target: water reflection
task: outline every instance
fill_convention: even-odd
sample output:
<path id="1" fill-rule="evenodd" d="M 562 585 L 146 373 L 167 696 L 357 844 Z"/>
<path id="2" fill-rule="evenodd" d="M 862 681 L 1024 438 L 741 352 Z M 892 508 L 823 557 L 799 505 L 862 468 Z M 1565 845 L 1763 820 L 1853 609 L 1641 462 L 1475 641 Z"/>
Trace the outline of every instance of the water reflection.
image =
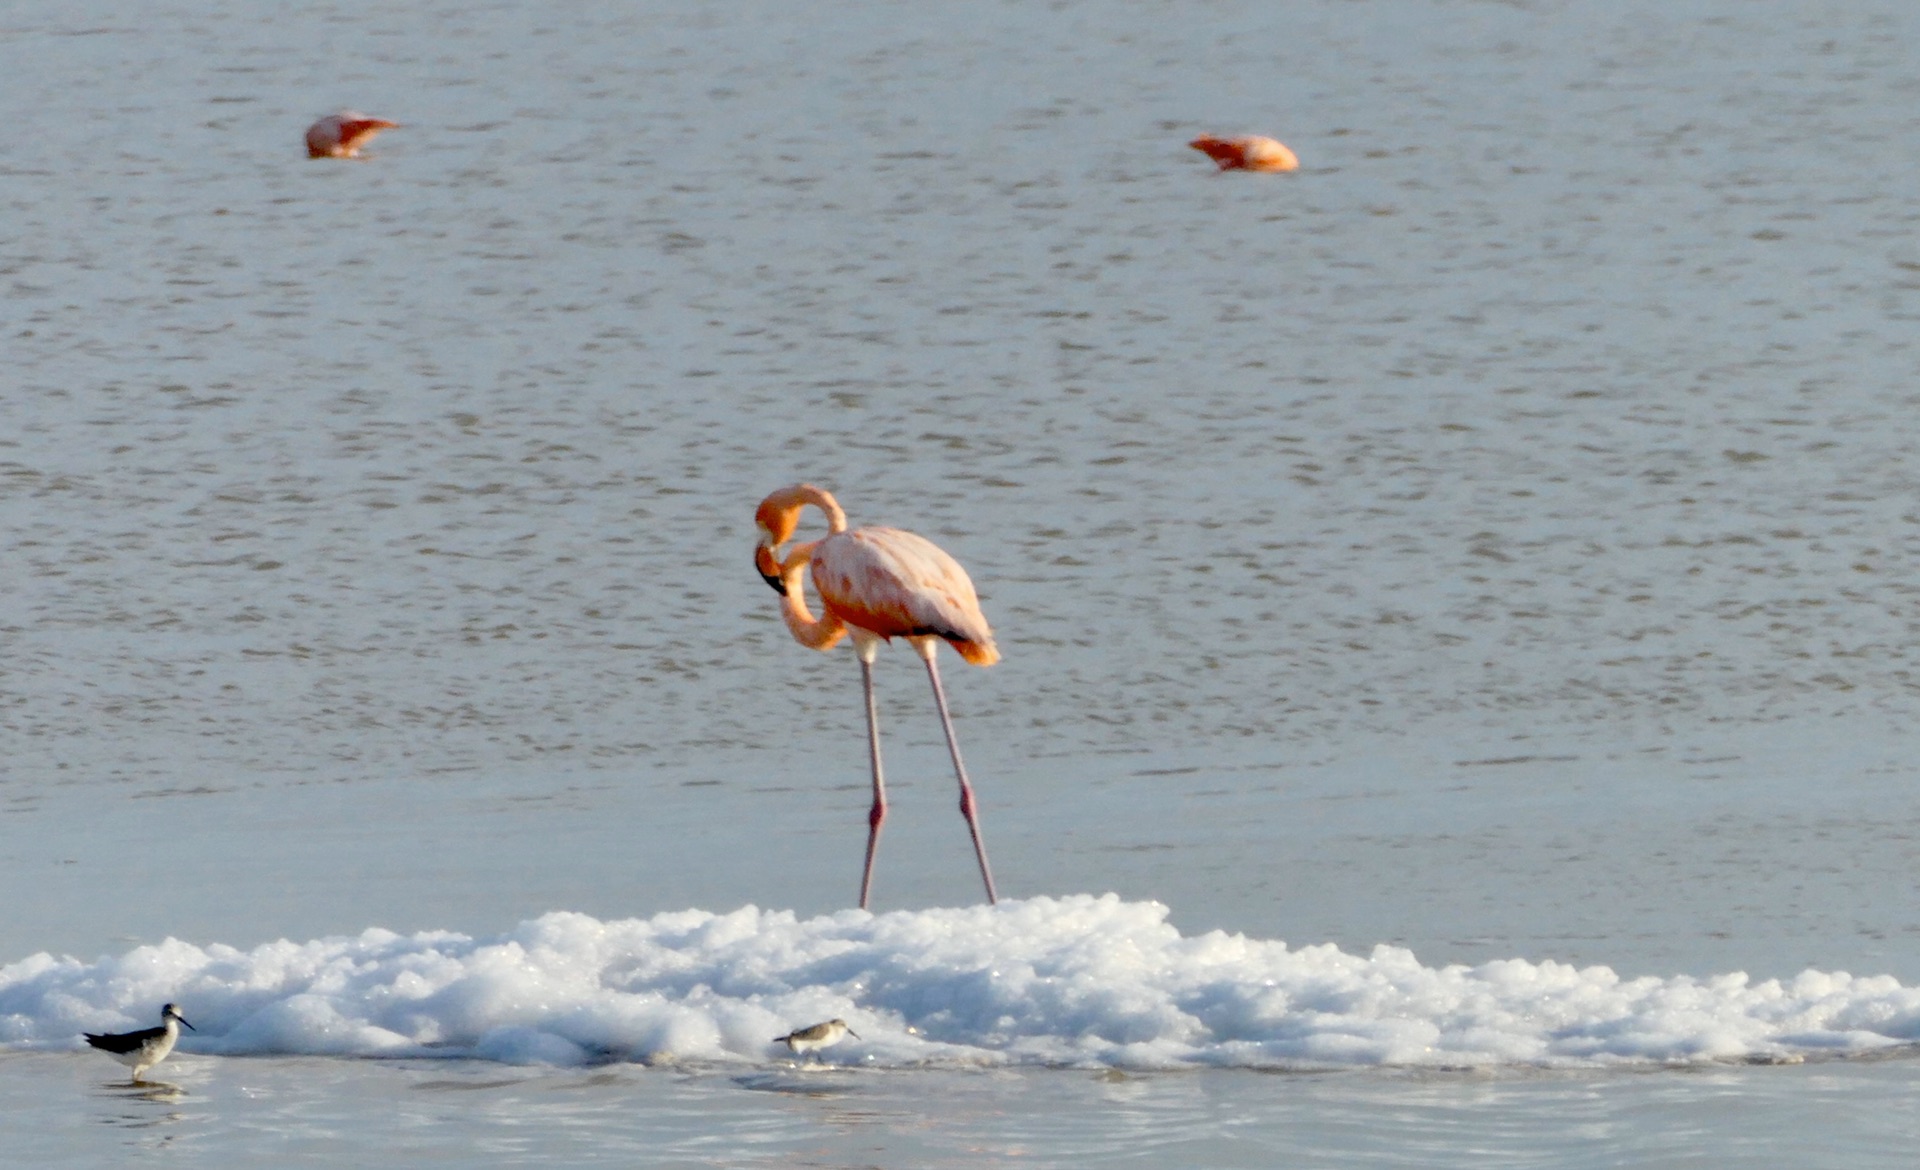
<path id="1" fill-rule="evenodd" d="M 94 1120 L 100 1125 L 131 1131 L 144 1131 L 134 1144 L 148 1148 L 156 1148 L 172 1143 L 177 1134 L 164 1131 L 188 1121 L 191 1115 L 175 1107 L 188 1099 L 190 1093 L 177 1083 L 149 1079 L 138 1082 L 107 1082 L 96 1086 L 94 1096 L 109 1107 Z"/>
<path id="2" fill-rule="evenodd" d="M 411 1087 L 417 1091 L 466 1092 L 518 1087 L 527 1083 L 524 1078 L 503 1078 L 466 1080 L 454 1079 L 440 1079 L 417 1082 Z"/>
<path id="3" fill-rule="evenodd" d="M 848 1079 L 851 1075 L 848 1071 L 825 1068 L 810 1069 L 797 1063 L 790 1071 L 752 1073 L 734 1077 L 733 1082 L 742 1088 L 756 1092 L 767 1092 L 820 1098 L 845 1096 L 857 1087 Z"/>
<path id="4" fill-rule="evenodd" d="M 174 1083 L 149 1078 L 137 1081 L 109 1082 L 100 1086 L 101 1095 L 115 1097 L 125 1100 L 140 1100 L 169 1103 L 179 1101 L 190 1095 L 184 1087 Z"/>

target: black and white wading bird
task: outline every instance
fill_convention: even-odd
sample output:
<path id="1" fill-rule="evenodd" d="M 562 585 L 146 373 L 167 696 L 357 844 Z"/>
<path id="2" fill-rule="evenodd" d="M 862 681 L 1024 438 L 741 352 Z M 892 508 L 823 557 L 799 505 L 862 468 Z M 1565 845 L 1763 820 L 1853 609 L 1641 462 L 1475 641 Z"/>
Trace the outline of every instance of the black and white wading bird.
<path id="1" fill-rule="evenodd" d="M 178 1038 L 180 1026 L 193 1027 L 179 1012 L 175 1004 L 169 1003 L 162 1008 L 162 1022 L 160 1026 L 119 1034 L 83 1034 L 89 1045 L 106 1053 L 132 1069 L 132 1081 L 142 1081 L 143 1073 L 165 1059 L 173 1049 Z"/>

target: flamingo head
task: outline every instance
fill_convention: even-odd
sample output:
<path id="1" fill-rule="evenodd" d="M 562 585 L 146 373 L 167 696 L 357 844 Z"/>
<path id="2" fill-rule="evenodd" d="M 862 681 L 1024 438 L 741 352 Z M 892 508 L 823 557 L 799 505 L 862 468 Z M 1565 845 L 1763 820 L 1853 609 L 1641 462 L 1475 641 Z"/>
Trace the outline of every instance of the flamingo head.
<path id="1" fill-rule="evenodd" d="M 792 557 L 782 559 L 783 548 L 796 532 L 802 509 L 811 504 L 826 514 L 830 534 L 846 531 L 845 514 L 830 493 L 812 484 L 800 483 L 776 490 L 763 499 L 756 510 L 755 518 L 759 536 L 755 557 L 756 569 L 768 584 L 784 596 L 789 589 L 786 579 L 804 566 L 805 558 L 799 552 L 813 548 L 811 544 L 801 546 Z"/>
<path id="2" fill-rule="evenodd" d="M 764 534 L 763 528 L 763 539 L 756 548 L 754 560 L 756 570 L 767 584 L 783 597 L 787 594 L 783 570 L 776 553 L 778 547 L 769 543 Z"/>
<path id="3" fill-rule="evenodd" d="M 756 511 L 755 521 L 760 534 L 761 543 L 777 549 L 791 539 L 797 527 L 803 502 L 794 497 L 798 486 L 782 489 L 770 494 L 761 502 Z"/>
<path id="4" fill-rule="evenodd" d="M 756 569 L 772 588 L 784 595 L 782 551 L 797 529 L 802 508 L 811 503 L 828 511 L 830 525 L 836 532 L 844 527 L 844 519 L 831 496 L 811 484 L 796 484 L 771 492 L 758 506 L 755 517 L 759 538 L 755 556 Z"/>
<path id="5" fill-rule="evenodd" d="M 789 499 L 790 488 L 768 495 L 757 508 L 755 520 L 759 536 L 754 558 L 756 569 L 769 586 L 784 596 L 786 592 L 780 555 L 797 528 L 801 505 Z"/>

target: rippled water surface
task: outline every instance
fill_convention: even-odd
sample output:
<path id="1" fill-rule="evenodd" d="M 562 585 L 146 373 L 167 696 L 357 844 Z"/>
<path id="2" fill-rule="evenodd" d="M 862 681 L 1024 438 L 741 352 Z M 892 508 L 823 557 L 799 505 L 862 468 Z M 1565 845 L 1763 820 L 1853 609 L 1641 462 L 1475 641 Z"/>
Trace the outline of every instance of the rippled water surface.
<path id="1" fill-rule="evenodd" d="M 78 2 L 0 15 L 0 61 L 34 113 L 1 156 L 0 547 L 11 570 L 0 600 L 0 868 L 19 897 L 0 918 L 0 957 L 118 951 L 167 936 L 237 945 L 382 927 L 492 931 L 554 907 L 613 917 L 753 903 L 820 913 L 852 900 L 866 796 L 855 665 L 793 646 L 748 562 L 755 501 L 800 477 L 834 489 L 854 519 L 923 531 L 968 565 L 1006 661 L 947 673 L 1003 887 L 1018 895 L 1110 889 L 1167 903 L 1181 924 L 1362 948 L 1392 941 L 1435 963 L 1529 956 L 1663 972 L 1846 970 L 1920 980 L 1913 785 L 1919 243 L 1920 17 L 1899 4 L 1369 2 L 1189 5 L 109 5 Z M 447 1093 L 422 1083 L 523 1073 L 198 1058 L 188 1105 L 230 1120 L 139 1135 L 266 1162 L 242 1086 L 278 1082 L 346 1139 L 374 1143 L 395 1092 L 501 1163 L 631 1142 L 664 1164 L 1032 1162 L 1242 1165 L 1308 1149 L 1329 1164 L 1446 1163 L 1471 1146 L 1525 1165 L 1582 1165 L 1562 1102 L 1596 1100 L 1597 1164 L 1671 1164 L 1739 1140 L 1759 1116 L 1851 1165 L 1880 1165 L 1913 1130 L 1908 1062 L 1490 1084 L 1395 1077 L 862 1078 L 885 1124 L 841 1123 L 824 1099 L 638 1069 Z M 940 736 L 910 654 L 882 661 L 882 714 L 898 790 L 878 891 L 886 906 L 951 904 L 974 896 Z M 0 1077 L 40 1088 L 43 1154 L 87 1148 L 112 1108 L 85 1066 L 37 1053 L 0 1061 Z M 1183 142 L 1200 131 L 1275 133 L 1303 159 L 1295 176 L 1219 175 Z M 401 122 L 355 163 L 300 158 L 305 123 L 347 103 Z M 940 1120 L 956 1094 L 993 1118 L 1093 1117 L 1019 1147 Z M 580 1112 L 514 1107 L 536 1092 L 593 1103 Z M 1130 1092 L 1149 1102 L 1144 1122 L 1100 1112 Z M 1173 1143 L 1161 1151 L 1112 1138 L 1135 1123 Z"/>
<path id="2" fill-rule="evenodd" d="M 143 1090 L 100 1083 L 76 1059 L 37 1056 L 0 1061 L 0 1079 L 16 1109 L 53 1122 L 8 1138 L 14 1155 L 46 1164 L 86 1157 L 104 1165 L 129 1157 L 199 1165 L 213 1155 L 229 1166 L 340 1165 L 358 1160 L 415 1166 L 571 1165 L 608 1159 L 635 1166 L 1164 1166 L 1265 1167 L 1281 1164 L 1370 1167 L 1479 1165 L 1506 1168 L 1769 1165 L 1909 1166 L 1915 1125 L 1913 1063 L 1655 1073 L 1628 1077 L 1339 1074 L 1313 1076 L 894 1073 L 881 1076 L 834 1070 L 733 1075 L 624 1068 L 587 1072 L 302 1060 L 198 1062 Z"/>

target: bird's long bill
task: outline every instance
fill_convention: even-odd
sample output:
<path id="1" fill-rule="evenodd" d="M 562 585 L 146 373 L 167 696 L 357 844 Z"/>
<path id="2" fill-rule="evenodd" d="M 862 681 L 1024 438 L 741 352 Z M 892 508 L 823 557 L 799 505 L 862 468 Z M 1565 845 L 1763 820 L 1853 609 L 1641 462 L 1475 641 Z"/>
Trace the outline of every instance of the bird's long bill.
<path id="1" fill-rule="evenodd" d="M 197 1028 L 186 1020 L 184 1017 L 179 1016 L 176 1014 L 174 1018 L 181 1024 L 191 1030 L 197 1031 Z"/>
<path id="2" fill-rule="evenodd" d="M 756 548 L 754 561 L 756 569 L 766 583 L 782 596 L 787 596 L 787 588 L 781 573 L 781 567 L 769 546 L 762 544 Z"/>

